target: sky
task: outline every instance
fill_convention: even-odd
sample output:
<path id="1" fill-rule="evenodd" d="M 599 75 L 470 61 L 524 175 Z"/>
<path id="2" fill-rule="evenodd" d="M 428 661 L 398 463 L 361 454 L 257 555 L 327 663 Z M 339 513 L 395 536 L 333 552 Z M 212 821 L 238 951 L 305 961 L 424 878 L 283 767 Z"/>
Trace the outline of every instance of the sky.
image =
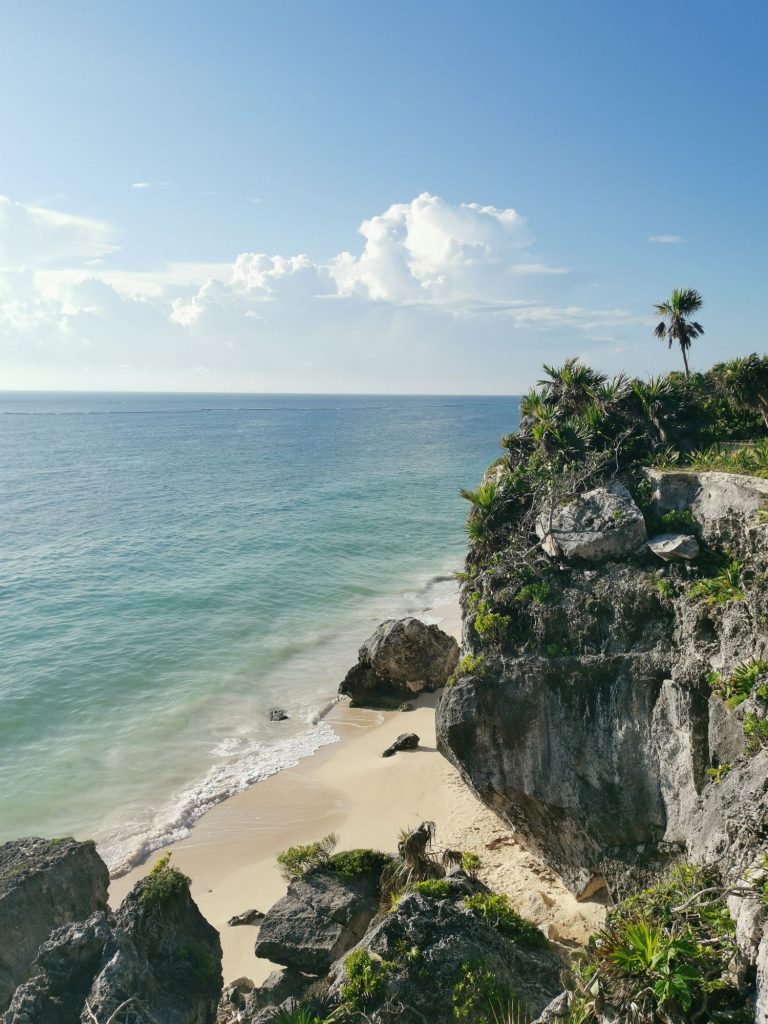
<path id="1" fill-rule="evenodd" d="M 0 389 L 379 393 L 521 393 L 539 378 L 541 365 L 576 355 L 610 373 L 654 374 L 681 366 L 680 355 L 653 338 L 653 305 L 679 286 L 702 291 L 705 334 L 692 348 L 693 368 L 766 347 L 762 296 L 766 275 L 768 127 L 767 5 L 758 2 L 575 0 L 356 0 L 5 0 L 0 49 Z"/>

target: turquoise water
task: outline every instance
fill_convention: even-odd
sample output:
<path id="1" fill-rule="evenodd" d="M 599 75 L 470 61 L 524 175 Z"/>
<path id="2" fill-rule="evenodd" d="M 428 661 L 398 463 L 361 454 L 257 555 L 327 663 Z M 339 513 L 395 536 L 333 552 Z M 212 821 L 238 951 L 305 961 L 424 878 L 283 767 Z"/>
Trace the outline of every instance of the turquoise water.
<path id="1" fill-rule="evenodd" d="M 364 637 L 381 619 L 410 611 L 436 620 L 455 587 L 449 576 L 463 561 L 465 502 L 456 494 L 460 486 L 473 485 L 498 452 L 498 438 L 517 424 L 516 398 L 20 394 L 0 393 L 0 841 L 24 834 L 95 836 L 112 869 L 123 869 L 151 849 L 177 838 L 212 804 L 337 739 L 322 715 Z M 271 707 L 284 707 L 291 718 L 277 725 L 266 720 Z"/>

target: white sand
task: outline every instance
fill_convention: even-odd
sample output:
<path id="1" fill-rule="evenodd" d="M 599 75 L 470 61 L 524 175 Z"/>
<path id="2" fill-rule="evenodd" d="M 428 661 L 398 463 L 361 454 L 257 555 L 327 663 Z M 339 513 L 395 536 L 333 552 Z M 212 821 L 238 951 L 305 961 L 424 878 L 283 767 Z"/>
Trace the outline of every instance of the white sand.
<path id="1" fill-rule="evenodd" d="M 455 769 L 435 750 L 434 694 L 417 701 L 415 710 L 407 713 L 354 710 L 341 703 L 329 719 L 342 738 L 342 743 L 326 747 L 294 768 L 258 784 L 209 811 L 195 826 L 190 836 L 173 847 L 173 863 L 192 878 L 192 893 L 203 914 L 221 932 L 226 983 L 244 975 L 259 983 L 273 966 L 253 955 L 257 926 L 227 926 L 227 919 L 252 907 L 264 911 L 284 893 L 286 886 L 275 866 L 275 856 L 290 845 L 311 841 L 331 831 L 339 836 L 339 849 L 365 846 L 394 851 L 399 829 L 432 819 L 437 825 L 437 845 L 479 853 L 483 864 L 479 876 L 496 891 L 508 894 L 514 907 L 541 926 L 551 938 L 580 942 L 603 921 L 604 908 L 592 903 L 578 903 L 548 868 L 520 845 L 508 828 L 463 785 Z M 382 760 L 381 753 L 401 731 L 416 732 L 421 740 L 420 749 Z M 111 884 L 111 902 L 116 905 L 159 855 Z M 440 624 L 444 630 L 460 636 L 458 601 Z"/>

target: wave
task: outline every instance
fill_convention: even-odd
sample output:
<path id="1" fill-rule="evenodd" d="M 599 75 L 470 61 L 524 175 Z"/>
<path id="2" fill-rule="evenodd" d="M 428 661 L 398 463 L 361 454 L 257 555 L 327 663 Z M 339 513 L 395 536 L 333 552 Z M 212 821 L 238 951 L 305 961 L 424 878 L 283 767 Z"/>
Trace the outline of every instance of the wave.
<path id="1" fill-rule="evenodd" d="M 188 836 L 195 822 L 211 808 L 256 783 L 295 766 L 324 746 L 339 742 L 340 738 L 328 723 L 321 720 L 310 730 L 298 736 L 279 742 L 270 748 L 257 750 L 232 762 L 215 764 L 204 778 L 176 796 L 171 805 L 152 820 L 135 820 L 124 824 L 114 836 L 98 842 L 99 852 L 107 864 L 112 878 L 120 877 L 142 862 L 153 852 Z M 215 748 L 219 755 L 235 754 L 235 742 L 229 740 Z"/>

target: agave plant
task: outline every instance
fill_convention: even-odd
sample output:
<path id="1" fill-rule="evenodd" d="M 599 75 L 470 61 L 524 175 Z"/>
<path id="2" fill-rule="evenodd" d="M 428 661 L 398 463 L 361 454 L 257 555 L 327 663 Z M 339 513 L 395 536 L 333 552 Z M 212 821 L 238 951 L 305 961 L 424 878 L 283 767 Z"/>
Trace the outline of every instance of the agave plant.
<path id="1" fill-rule="evenodd" d="M 683 357 L 686 378 L 691 377 L 687 354 L 693 341 L 704 333 L 702 325 L 690 318 L 703 306 L 703 299 L 699 292 L 694 289 L 673 289 L 668 300 L 655 304 L 655 312 L 662 317 L 654 331 L 657 338 L 667 341 L 670 350 L 675 342 L 679 345 Z"/>

